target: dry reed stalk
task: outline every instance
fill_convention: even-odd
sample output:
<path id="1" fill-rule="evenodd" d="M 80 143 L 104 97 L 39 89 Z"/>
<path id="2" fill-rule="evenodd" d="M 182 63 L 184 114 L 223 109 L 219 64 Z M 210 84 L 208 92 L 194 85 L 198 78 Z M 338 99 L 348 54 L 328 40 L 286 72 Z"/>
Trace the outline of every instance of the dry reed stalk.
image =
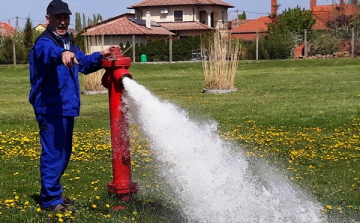
<path id="1" fill-rule="evenodd" d="M 201 49 L 202 58 L 202 62 L 205 80 L 205 85 L 207 89 L 226 90 L 230 90 L 234 89 L 234 83 L 235 75 L 237 71 L 238 63 L 238 57 L 241 47 L 239 41 L 230 39 L 230 36 L 224 34 L 224 32 L 217 30 L 211 38 L 203 43 Z"/>
<path id="2" fill-rule="evenodd" d="M 104 91 L 107 89 L 101 85 L 101 79 L 106 70 L 102 69 L 100 70 L 89 75 L 83 75 L 84 77 L 84 87 L 85 91 Z M 102 51 L 104 48 L 104 36 L 99 37 L 97 36 L 90 36 L 92 37 L 87 37 L 85 41 L 85 50 L 86 54 L 90 54 L 94 52 Z"/>

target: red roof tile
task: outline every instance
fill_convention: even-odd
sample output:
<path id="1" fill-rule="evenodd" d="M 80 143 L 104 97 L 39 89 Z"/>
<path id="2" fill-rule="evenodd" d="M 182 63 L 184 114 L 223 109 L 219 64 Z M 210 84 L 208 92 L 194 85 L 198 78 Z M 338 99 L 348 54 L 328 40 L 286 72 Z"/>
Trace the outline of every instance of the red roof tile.
<path id="1" fill-rule="evenodd" d="M 165 23 L 165 22 L 163 23 L 158 23 L 162 26 L 168 30 L 172 31 L 189 30 L 213 30 L 213 28 L 198 22 L 169 22 Z"/>
<path id="2" fill-rule="evenodd" d="M 232 8 L 234 8 L 234 6 L 223 1 L 219 0 L 145 0 L 126 8 L 130 9 L 137 8 L 137 7 L 152 6 L 164 6 L 183 5 L 217 5 L 226 6 Z"/>
<path id="3" fill-rule="evenodd" d="M 239 19 L 234 19 L 229 22 L 230 29 L 234 28 L 238 26 L 248 22 L 252 20 L 241 19 L 237 20 Z"/>
<path id="4" fill-rule="evenodd" d="M 315 18 L 315 24 L 310 28 L 313 30 L 330 30 L 331 28 L 327 26 L 325 22 L 317 17 L 313 15 L 314 20 Z"/>
<path id="5" fill-rule="evenodd" d="M 351 4 L 345 4 L 341 7 L 342 6 L 335 4 L 331 4 L 333 5 L 319 5 L 314 7 L 313 10 L 313 15 L 317 18 L 321 20 L 326 23 L 331 20 L 334 19 L 341 14 L 343 14 L 347 16 L 350 16 L 355 15 L 360 13 L 360 9 L 359 9 L 355 6 Z"/>
<path id="6" fill-rule="evenodd" d="M 98 25 L 91 26 L 91 27 L 86 29 L 86 32 L 82 35 L 86 36 L 101 35 L 175 35 L 175 34 L 160 26 L 153 22 L 151 29 L 146 28 L 145 26 L 139 25 L 125 17 L 121 17 L 116 19 L 111 19 L 107 22 L 102 23 Z"/>
<path id="7" fill-rule="evenodd" d="M 267 16 L 263 16 L 256 19 L 250 20 L 247 22 L 239 26 L 234 28 L 229 31 L 230 33 L 239 32 L 266 32 L 268 29 L 268 24 L 271 23 L 272 20 Z"/>

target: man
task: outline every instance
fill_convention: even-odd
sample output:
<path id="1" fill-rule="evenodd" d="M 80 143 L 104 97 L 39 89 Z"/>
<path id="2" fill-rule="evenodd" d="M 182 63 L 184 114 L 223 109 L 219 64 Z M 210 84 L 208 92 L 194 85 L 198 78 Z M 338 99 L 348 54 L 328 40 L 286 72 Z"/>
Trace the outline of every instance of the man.
<path id="1" fill-rule="evenodd" d="M 53 0 L 48 4 L 46 19 L 48 27 L 37 39 L 30 53 L 30 80 L 31 88 L 29 98 L 30 103 L 32 104 L 39 127 L 39 132 L 42 149 L 40 160 L 41 184 L 41 197 L 42 209 L 59 212 L 76 211 L 71 205 L 72 201 L 63 197 L 60 179 L 68 164 L 72 149 L 72 141 L 74 122 L 74 117 L 79 116 L 80 106 L 80 90 L 78 76 L 79 71 L 85 74 L 97 71 L 101 68 L 101 58 L 110 55 L 110 47 L 100 52 L 96 52 L 90 55 L 84 55 L 71 40 L 67 31 L 70 21 L 71 12 L 66 3 L 60 0 Z"/>

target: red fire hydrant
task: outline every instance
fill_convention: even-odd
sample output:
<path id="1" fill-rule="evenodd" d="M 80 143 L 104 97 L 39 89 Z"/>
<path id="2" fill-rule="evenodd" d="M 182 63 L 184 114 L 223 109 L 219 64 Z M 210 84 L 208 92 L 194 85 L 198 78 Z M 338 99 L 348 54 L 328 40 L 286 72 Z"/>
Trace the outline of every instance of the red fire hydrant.
<path id="1" fill-rule="evenodd" d="M 131 177 L 131 158 L 130 153 L 129 126 L 125 116 L 122 100 L 123 89 L 122 80 L 124 77 L 133 78 L 127 69 L 131 66 L 131 59 L 128 57 L 124 57 L 120 48 L 115 48 L 111 48 L 111 53 L 110 57 L 102 59 L 102 66 L 106 71 L 102 78 L 102 85 L 108 89 L 109 99 L 110 122 L 111 132 L 112 158 L 113 170 L 113 182 L 108 183 L 108 192 L 115 194 L 123 201 L 129 201 L 132 195 L 138 192 L 138 187 L 136 183 L 132 182 Z"/>

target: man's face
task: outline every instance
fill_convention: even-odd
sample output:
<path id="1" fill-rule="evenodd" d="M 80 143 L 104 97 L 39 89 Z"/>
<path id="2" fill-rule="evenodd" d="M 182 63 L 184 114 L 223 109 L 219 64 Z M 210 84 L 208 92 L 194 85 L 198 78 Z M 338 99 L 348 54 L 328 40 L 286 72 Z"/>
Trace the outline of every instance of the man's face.
<path id="1" fill-rule="evenodd" d="M 46 15 L 46 19 L 48 26 L 52 29 L 60 36 L 62 36 L 66 34 L 68 27 L 70 23 L 70 15 L 65 13 L 61 14 L 52 15 L 54 14 L 52 14 Z"/>

